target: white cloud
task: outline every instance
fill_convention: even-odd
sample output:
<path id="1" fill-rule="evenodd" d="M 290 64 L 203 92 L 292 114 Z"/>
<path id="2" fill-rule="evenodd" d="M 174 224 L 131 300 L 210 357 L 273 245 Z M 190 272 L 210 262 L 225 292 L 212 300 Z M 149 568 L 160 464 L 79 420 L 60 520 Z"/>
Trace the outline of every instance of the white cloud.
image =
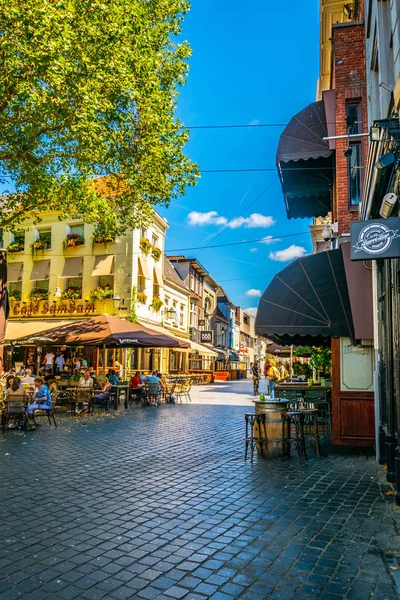
<path id="1" fill-rule="evenodd" d="M 276 223 L 272 216 L 266 216 L 259 213 L 254 213 L 247 217 L 238 217 L 229 222 L 229 228 L 234 229 L 238 228 L 243 226 L 247 228 L 265 228 L 270 227 Z"/>
<path id="2" fill-rule="evenodd" d="M 300 257 L 304 256 L 307 252 L 305 248 L 300 246 L 292 245 L 291 246 L 283 250 L 276 251 L 269 254 L 269 258 L 275 261 L 283 262 L 287 262 Z"/>
<path id="3" fill-rule="evenodd" d="M 268 216 L 258 213 L 254 213 L 247 217 L 238 217 L 229 221 L 227 217 L 220 215 L 215 211 L 203 212 L 193 211 L 189 213 L 188 218 L 189 225 L 195 226 L 196 225 L 228 225 L 229 228 L 236 229 L 243 226 L 246 228 L 265 228 L 270 227 L 276 223 L 272 216 Z"/>
<path id="4" fill-rule="evenodd" d="M 256 248 L 250 248 L 250 252 L 253 253 L 258 252 L 258 249 Z"/>
<path id="5" fill-rule="evenodd" d="M 275 243 L 280 241 L 280 239 L 278 238 L 274 238 L 273 236 L 269 235 L 262 238 L 261 243 L 267 244 L 267 245 Z"/>
<path id="6" fill-rule="evenodd" d="M 224 216 L 219 216 L 216 211 L 202 212 L 193 211 L 188 214 L 189 225 L 202 225 L 206 224 L 225 225 L 229 222 Z"/>
<path id="7" fill-rule="evenodd" d="M 250 289 L 245 292 L 246 296 L 255 297 L 261 297 L 262 293 L 261 290 L 256 289 L 252 288 L 253 289 Z"/>
<path id="8" fill-rule="evenodd" d="M 248 123 L 250 124 L 248 125 L 258 125 L 260 124 L 260 120 L 256 119 L 254 119 Z"/>
<path id="9" fill-rule="evenodd" d="M 255 318 L 256 317 L 258 308 L 256 307 L 253 307 L 245 309 L 245 312 L 249 314 Z"/>

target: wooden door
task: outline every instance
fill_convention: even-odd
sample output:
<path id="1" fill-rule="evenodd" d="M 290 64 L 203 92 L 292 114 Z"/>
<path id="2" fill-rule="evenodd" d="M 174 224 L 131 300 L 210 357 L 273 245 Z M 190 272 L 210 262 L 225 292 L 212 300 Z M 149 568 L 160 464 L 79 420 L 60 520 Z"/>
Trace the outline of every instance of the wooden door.
<path id="1" fill-rule="evenodd" d="M 347 338 L 332 338 L 332 440 L 335 445 L 356 446 L 375 446 L 375 427 L 373 377 L 373 349 L 353 347 Z"/>

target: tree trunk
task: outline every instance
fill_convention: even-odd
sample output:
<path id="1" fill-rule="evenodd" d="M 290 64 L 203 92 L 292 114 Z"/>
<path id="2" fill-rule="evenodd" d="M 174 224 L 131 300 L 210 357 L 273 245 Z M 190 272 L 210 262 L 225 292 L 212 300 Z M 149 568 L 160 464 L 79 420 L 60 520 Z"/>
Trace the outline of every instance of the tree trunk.
<path id="1" fill-rule="evenodd" d="M 8 297 L 6 283 L 7 285 L 7 268 L 6 253 L 4 250 L 0 250 L 0 366 L 3 366 L 4 344 L 5 335 L 7 322 L 9 311 Z"/>

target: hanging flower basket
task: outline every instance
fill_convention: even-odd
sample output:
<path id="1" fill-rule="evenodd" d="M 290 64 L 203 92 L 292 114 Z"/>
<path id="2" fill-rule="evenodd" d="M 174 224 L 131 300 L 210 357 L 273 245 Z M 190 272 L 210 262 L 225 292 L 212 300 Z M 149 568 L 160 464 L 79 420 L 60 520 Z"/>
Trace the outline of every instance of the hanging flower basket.
<path id="1" fill-rule="evenodd" d="M 162 253 L 162 251 L 158 248 L 156 246 L 152 246 L 151 250 L 152 256 L 156 261 L 159 261 L 161 257 Z"/>
<path id="2" fill-rule="evenodd" d="M 137 292 L 137 302 L 138 302 L 142 304 L 146 304 L 147 300 L 147 295 L 143 292 Z"/>
<path id="3" fill-rule="evenodd" d="M 152 246 L 150 242 L 147 238 L 141 238 L 140 241 L 140 247 L 145 254 L 148 255 L 150 252 L 152 248 Z"/>
<path id="4" fill-rule="evenodd" d="M 163 305 L 163 301 L 157 296 L 153 296 L 152 302 L 150 306 L 156 312 L 158 312 L 161 308 Z"/>
<path id="5" fill-rule="evenodd" d="M 76 286 L 70 286 L 64 290 L 62 294 L 62 299 L 64 300 L 68 300 L 81 299 L 82 297 L 82 289 Z"/>
<path id="6" fill-rule="evenodd" d="M 29 295 L 29 299 L 33 301 L 48 300 L 49 293 L 47 289 L 41 288 L 35 288 L 30 291 Z"/>
<path id="7" fill-rule="evenodd" d="M 10 301 L 20 301 L 21 299 L 21 291 L 17 290 L 13 290 L 12 292 L 9 292 L 9 296 L 8 297 Z"/>
<path id="8" fill-rule="evenodd" d="M 114 294 L 114 290 L 109 286 L 98 286 L 93 290 L 91 291 L 90 296 L 90 297 L 92 301 L 97 300 L 107 300 L 105 299 L 113 298 Z"/>
<path id="9" fill-rule="evenodd" d="M 64 249 L 75 248 L 75 247 L 84 245 L 84 238 L 82 235 L 74 233 L 70 233 L 72 234 L 67 234 L 66 238 L 63 243 Z"/>
<path id="10" fill-rule="evenodd" d="M 23 242 L 15 241 L 12 243 L 8 245 L 7 251 L 11 254 L 24 251 L 24 244 Z"/>
<path id="11" fill-rule="evenodd" d="M 115 243 L 115 238 L 111 236 L 108 236 L 98 235 L 94 237 L 94 244 L 102 244 L 106 245 L 111 243 Z"/>

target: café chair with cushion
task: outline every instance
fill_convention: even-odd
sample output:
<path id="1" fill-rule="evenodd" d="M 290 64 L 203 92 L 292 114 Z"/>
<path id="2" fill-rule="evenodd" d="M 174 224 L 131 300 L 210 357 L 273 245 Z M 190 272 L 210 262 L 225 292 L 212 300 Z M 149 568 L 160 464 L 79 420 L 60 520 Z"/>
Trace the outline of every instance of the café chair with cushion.
<path id="1" fill-rule="evenodd" d="M 13 400 L 9 405 L 4 407 L 1 417 L 2 427 L 3 434 L 6 432 L 8 423 L 12 419 L 25 431 L 27 418 L 26 413 L 26 408 L 22 401 L 20 402 L 15 402 L 15 396 Z"/>
<path id="2" fill-rule="evenodd" d="M 158 383 L 154 383 L 150 382 L 146 384 L 146 396 L 147 404 L 158 406 L 160 404 L 161 398 L 161 391 L 160 391 Z"/>

